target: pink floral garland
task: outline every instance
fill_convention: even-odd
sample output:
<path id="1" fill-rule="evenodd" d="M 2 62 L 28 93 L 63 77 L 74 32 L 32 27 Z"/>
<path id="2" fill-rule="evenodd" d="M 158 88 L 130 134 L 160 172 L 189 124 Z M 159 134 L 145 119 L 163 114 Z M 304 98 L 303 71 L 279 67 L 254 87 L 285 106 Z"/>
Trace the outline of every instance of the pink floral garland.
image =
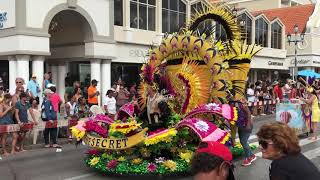
<path id="1" fill-rule="evenodd" d="M 101 136 L 103 137 L 107 137 L 108 133 L 108 131 L 99 125 L 97 124 L 98 123 L 92 120 L 90 120 L 86 122 L 85 127 L 86 131 L 89 132 L 95 132 Z"/>

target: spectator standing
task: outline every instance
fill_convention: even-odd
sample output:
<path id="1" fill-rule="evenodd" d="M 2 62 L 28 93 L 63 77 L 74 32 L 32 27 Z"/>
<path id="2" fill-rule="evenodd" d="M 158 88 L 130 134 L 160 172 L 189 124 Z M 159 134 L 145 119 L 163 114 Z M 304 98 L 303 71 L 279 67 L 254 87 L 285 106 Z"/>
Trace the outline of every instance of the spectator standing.
<path id="1" fill-rule="evenodd" d="M 83 96 L 82 93 L 82 91 L 80 87 L 76 87 L 74 90 L 73 96 L 74 95 L 76 99 L 76 102 L 78 102 L 78 99 Z"/>
<path id="2" fill-rule="evenodd" d="M 296 84 L 292 84 L 292 87 L 289 98 L 291 99 L 295 99 L 297 96 L 297 89 Z"/>
<path id="3" fill-rule="evenodd" d="M 129 93 L 128 90 L 121 84 L 119 88 L 119 90 L 116 96 L 116 102 L 117 110 L 121 109 L 120 108 L 120 107 L 129 102 L 130 91 Z"/>
<path id="4" fill-rule="evenodd" d="M 54 108 L 50 100 L 53 93 L 50 89 L 46 89 L 44 92 L 45 97 L 44 99 L 41 107 L 42 111 L 42 120 L 46 122 L 50 122 L 52 124 L 57 120 L 56 111 L 55 113 Z M 49 148 L 51 146 L 49 140 L 49 136 L 53 144 L 52 147 L 57 148 L 62 147 L 57 144 L 57 127 L 47 127 L 46 125 L 44 132 L 45 148 Z"/>
<path id="5" fill-rule="evenodd" d="M 20 99 L 15 105 L 15 116 L 17 123 L 21 126 L 22 126 L 29 121 L 28 114 L 28 110 L 30 114 L 34 124 L 37 125 L 38 123 L 33 113 L 31 106 L 27 100 L 28 96 L 25 92 L 22 92 L 20 95 Z M 25 151 L 23 147 L 24 145 L 24 140 L 26 136 L 26 131 L 20 131 L 19 134 L 19 138 L 18 145 L 19 143 L 19 148 L 21 151 Z"/>
<path id="6" fill-rule="evenodd" d="M 278 100 L 282 101 L 283 99 L 283 95 L 282 90 L 280 86 L 278 81 L 276 81 L 272 84 L 274 84 L 274 90 L 273 88 L 275 99 Z"/>
<path id="7" fill-rule="evenodd" d="M 48 84 L 50 84 L 50 80 L 48 79 L 50 79 L 50 75 L 47 73 L 44 74 L 44 79 L 42 84 L 42 88 L 43 90 L 48 88 Z"/>
<path id="8" fill-rule="evenodd" d="M 108 90 L 106 94 L 106 96 L 104 102 L 104 108 L 107 116 L 108 116 L 113 119 L 114 119 L 116 112 L 116 99 L 114 98 L 115 92 L 116 91 L 112 88 L 113 89 Z"/>
<path id="9" fill-rule="evenodd" d="M 65 119 L 72 118 L 75 114 L 75 108 L 77 104 L 76 98 L 77 97 L 73 96 L 70 101 L 65 104 Z"/>
<path id="10" fill-rule="evenodd" d="M 0 103 L 3 101 L 5 93 L 4 91 L 4 87 L 2 86 L 0 86 Z"/>
<path id="11" fill-rule="evenodd" d="M 29 95 L 32 99 L 37 99 L 35 100 L 39 101 L 40 93 L 41 92 L 39 84 L 36 80 L 36 76 L 37 75 L 33 74 L 31 79 L 27 84 L 27 91 Z"/>
<path id="12" fill-rule="evenodd" d="M 57 92 L 56 94 L 56 88 L 55 86 L 52 86 L 48 88 L 54 93 L 51 95 L 51 99 L 50 100 L 53 106 L 54 110 L 57 114 L 57 119 L 61 118 L 60 117 L 60 113 L 59 115 L 60 110 L 59 108 L 62 103 L 62 102 L 61 98 Z"/>
<path id="13" fill-rule="evenodd" d="M 288 99 L 290 95 L 291 91 L 291 85 L 290 87 L 291 81 L 292 80 L 288 79 L 287 78 L 286 83 L 283 88 L 283 94 L 285 99 Z"/>
<path id="14" fill-rule="evenodd" d="M 14 124 L 13 115 L 13 108 L 11 104 L 12 96 L 9 94 L 5 94 L 4 97 L 3 101 L 0 104 L 0 125 L 7 125 Z M 9 154 L 6 150 L 6 143 L 7 137 L 9 133 L 2 133 L 1 135 L 0 133 L 1 138 L 1 142 L 3 150 L 3 152 L 5 156 L 9 155 Z M 12 147 L 11 154 L 12 154 L 16 153 L 15 149 L 17 141 L 18 136 L 17 132 L 12 132 Z"/>
<path id="15" fill-rule="evenodd" d="M 135 100 L 137 95 L 136 84 L 135 82 L 130 88 L 129 92 L 130 90 L 130 94 L 129 101 Z"/>
<path id="16" fill-rule="evenodd" d="M 248 90 L 247 88 L 247 93 L 246 93 L 247 95 L 248 103 L 252 104 L 253 102 L 254 104 L 255 100 L 254 85 L 252 84 L 250 84 Z M 249 107 L 251 114 L 253 114 L 253 110 L 254 106 L 252 105 L 253 106 L 249 106 Z"/>
<path id="17" fill-rule="evenodd" d="M 79 88 L 81 87 L 81 83 L 79 81 L 75 81 L 73 84 L 73 86 L 66 87 L 65 89 L 65 93 L 64 98 L 65 102 L 71 101 L 69 100 L 73 97 L 75 89 Z"/>
<path id="18" fill-rule="evenodd" d="M 75 108 L 75 115 L 76 115 L 78 119 L 83 118 L 89 117 L 90 115 L 90 109 L 88 105 L 86 103 L 86 99 L 82 97 L 81 96 L 78 100 L 78 102 Z"/>
<path id="19" fill-rule="evenodd" d="M 93 106 L 94 105 L 98 105 L 98 97 L 100 94 L 100 92 L 96 90 L 98 89 L 96 88 L 98 83 L 99 82 L 95 79 L 94 78 L 91 82 L 91 86 L 88 89 L 88 101 L 89 107 Z"/>

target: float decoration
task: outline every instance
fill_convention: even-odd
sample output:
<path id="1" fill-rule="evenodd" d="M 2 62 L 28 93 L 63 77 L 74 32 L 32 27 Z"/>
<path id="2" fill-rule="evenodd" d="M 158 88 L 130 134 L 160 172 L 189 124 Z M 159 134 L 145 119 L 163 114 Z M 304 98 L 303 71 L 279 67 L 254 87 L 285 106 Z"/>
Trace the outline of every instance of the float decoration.
<path id="1" fill-rule="evenodd" d="M 93 149 L 88 151 L 85 162 L 89 167 L 107 174 L 138 175 L 187 175 L 190 169 L 189 164 L 196 147 L 200 141 L 214 141 L 230 146 L 230 131 L 232 125 L 242 125 L 244 117 L 242 106 L 237 107 L 231 106 L 228 102 L 237 101 L 244 97 L 244 89 L 252 57 L 262 48 L 252 45 L 246 45 L 242 40 L 242 34 L 235 18 L 229 8 L 222 4 L 213 7 L 205 7 L 192 16 L 192 20 L 183 28 L 179 32 L 165 35 L 159 45 L 149 50 L 147 63 L 141 69 L 141 82 L 138 89 L 138 103 L 129 103 L 122 106 L 113 120 L 103 115 L 99 115 L 85 122 L 80 120 L 77 125 L 71 128 L 73 134 L 78 142 L 82 141 Z M 207 21 L 214 21 L 220 24 L 225 30 L 227 38 L 213 36 L 215 28 Z M 234 150 L 235 154 L 239 152 L 240 147 L 236 146 Z"/>

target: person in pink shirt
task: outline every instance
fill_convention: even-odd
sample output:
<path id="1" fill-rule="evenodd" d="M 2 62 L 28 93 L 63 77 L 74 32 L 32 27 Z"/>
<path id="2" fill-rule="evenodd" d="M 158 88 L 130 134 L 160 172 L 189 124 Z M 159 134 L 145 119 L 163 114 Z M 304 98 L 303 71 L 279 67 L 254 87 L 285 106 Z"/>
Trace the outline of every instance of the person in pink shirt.
<path id="1" fill-rule="evenodd" d="M 52 96 L 50 100 L 51 101 L 55 112 L 57 112 L 57 116 L 59 120 L 59 106 L 61 105 L 62 101 L 60 97 L 56 92 L 56 88 L 55 86 L 52 86 L 48 88 L 53 92 L 55 93 L 53 94 L 52 95 Z"/>

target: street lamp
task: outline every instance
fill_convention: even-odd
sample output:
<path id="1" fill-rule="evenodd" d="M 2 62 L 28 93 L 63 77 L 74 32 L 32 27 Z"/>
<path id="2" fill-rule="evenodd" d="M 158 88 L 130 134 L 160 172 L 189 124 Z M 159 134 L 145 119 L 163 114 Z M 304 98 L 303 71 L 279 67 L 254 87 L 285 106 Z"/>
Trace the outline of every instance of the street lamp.
<path id="1" fill-rule="evenodd" d="M 303 45 L 304 39 L 304 35 L 306 34 L 302 33 L 298 36 L 299 28 L 297 24 L 295 24 L 294 27 L 294 34 L 289 34 L 287 36 L 288 42 L 290 47 L 290 43 L 294 43 L 295 47 L 295 56 L 294 67 L 292 71 L 292 77 L 294 81 L 295 79 L 295 77 L 297 65 L 297 52 L 298 44 L 300 41 Z M 294 39 L 292 36 L 294 35 Z"/>

